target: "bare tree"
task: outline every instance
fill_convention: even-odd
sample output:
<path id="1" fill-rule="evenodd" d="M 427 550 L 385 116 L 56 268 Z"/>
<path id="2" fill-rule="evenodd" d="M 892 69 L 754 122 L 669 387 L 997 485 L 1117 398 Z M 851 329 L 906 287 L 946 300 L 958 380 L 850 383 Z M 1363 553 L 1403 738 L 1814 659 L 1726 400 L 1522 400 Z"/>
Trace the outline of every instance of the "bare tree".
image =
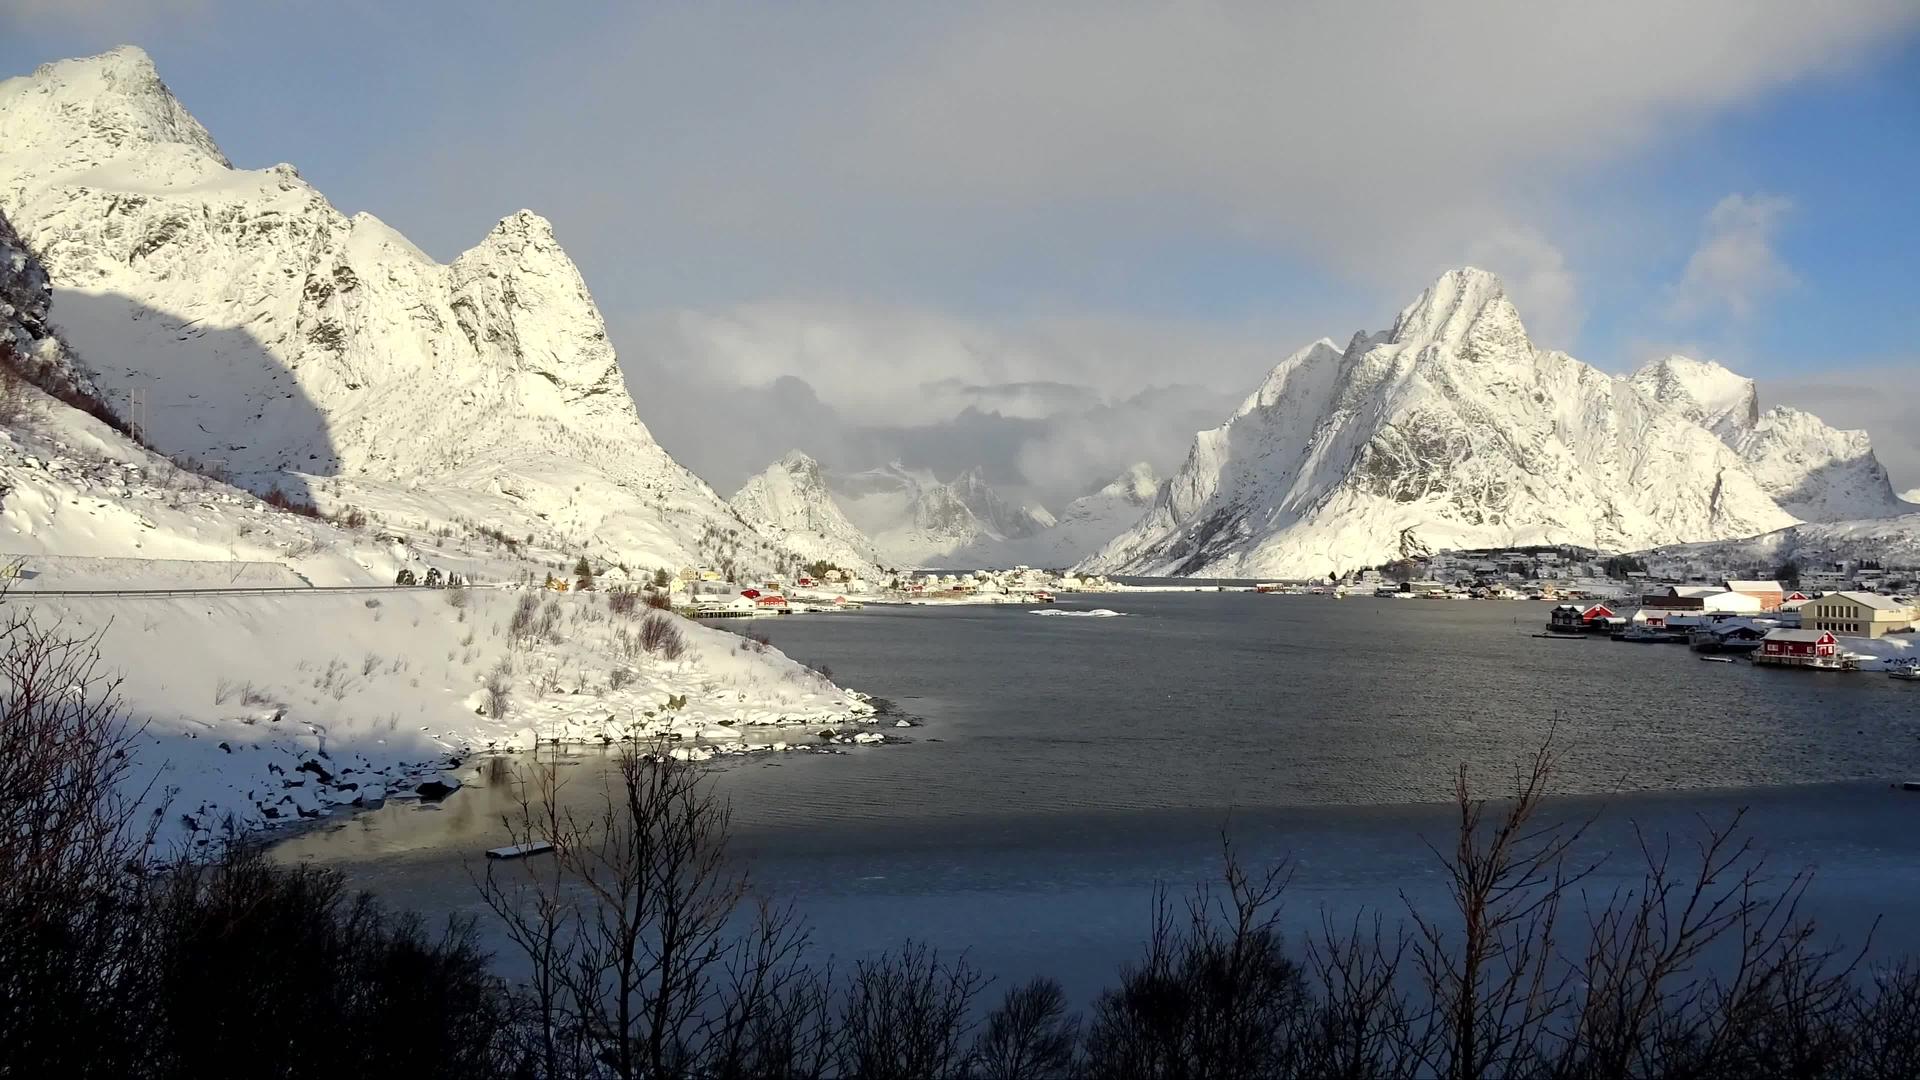
<path id="1" fill-rule="evenodd" d="M 1490 1075 L 1515 1075 L 1532 1069 L 1548 1022 L 1567 1007 L 1572 971 L 1553 960 L 1553 942 L 1561 906 L 1570 889 L 1594 870 L 1596 863 L 1570 868 L 1568 852 L 1586 831 L 1587 823 L 1565 825 L 1537 820 L 1555 768 L 1551 737 L 1527 762 L 1516 768 L 1514 793 L 1491 822 L 1486 819 L 1487 801 L 1472 794 L 1465 765 L 1456 772 L 1457 833 L 1451 854 L 1436 853 L 1460 931 L 1457 942 L 1441 920 L 1417 908 L 1402 894 L 1414 930 L 1411 957 L 1430 1005 L 1426 1035 L 1408 1048 L 1421 1059 L 1421 1071 L 1464 1080 Z"/>
<path id="2" fill-rule="evenodd" d="M 970 1028 L 971 1006 L 986 981 L 962 956 L 949 961 L 925 944 L 908 941 L 898 950 L 856 964 L 840 1010 L 837 1038 L 837 1061 L 840 1074 L 871 1080 L 935 1080 L 964 1075 L 969 1064 L 964 1039 Z"/>
<path id="3" fill-rule="evenodd" d="M 762 904 L 744 931 L 736 919 L 750 896 L 747 877 L 725 858 L 731 813 L 694 766 L 672 759 L 665 743 L 621 752 L 618 784 L 602 790 L 599 809 L 583 816 L 565 808 L 551 770 L 532 779 L 507 827 L 517 843 L 552 842 L 552 860 L 521 862 L 512 872 L 490 865 L 481 891 L 533 968 L 528 990 L 535 1028 L 534 1055 L 548 1076 L 609 1075 L 625 1080 L 705 1073 L 728 1076 L 817 1075 L 825 1064 L 826 983 L 807 966 L 807 931 L 788 909 Z"/>
<path id="4" fill-rule="evenodd" d="M 1120 987 L 1097 1000 L 1085 1044 L 1088 1070 L 1096 1075 L 1119 1077 L 1270 1077 L 1290 1075 L 1298 1070 L 1298 1034 L 1312 1002 L 1300 966 L 1286 956 L 1279 925 L 1280 903 L 1289 880 L 1290 864 L 1281 862 L 1260 873 L 1250 873 L 1225 841 L 1224 890 L 1199 886 L 1187 902 L 1182 923 L 1164 889 L 1155 894 L 1153 929 L 1144 962 L 1123 972 Z"/>
<path id="5" fill-rule="evenodd" d="M 974 1073 L 986 1080 L 1047 1080 L 1072 1074 L 1079 1035 L 1079 1020 L 1069 1014 L 1064 990 L 1056 980 L 1038 977 L 1009 990 L 1001 1004 L 988 1016 L 974 1048 Z"/>
<path id="6" fill-rule="evenodd" d="M 142 869 L 151 849 L 159 810 L 140 820 L 135 813 L 150 792 L 134 783 L 131 751 L 140 731 L 126 720 L 115 679 L 101 672 L 97 636 L 72 636 L 37 624 L 29 613 L 0 593 L 6 614 L 0 618 L 0 679 L 6 698 L 0 706 L 0 1059 L 18 1075 L 54 1074 L 89 1052 L 110 1063 L 137 1037 L 137 1016 L 121 1018 L 133 980 L 107 977 L 115 972 L 138 974 L 141 942 L 137 921 L 125 917 L 143 898 Z"/>

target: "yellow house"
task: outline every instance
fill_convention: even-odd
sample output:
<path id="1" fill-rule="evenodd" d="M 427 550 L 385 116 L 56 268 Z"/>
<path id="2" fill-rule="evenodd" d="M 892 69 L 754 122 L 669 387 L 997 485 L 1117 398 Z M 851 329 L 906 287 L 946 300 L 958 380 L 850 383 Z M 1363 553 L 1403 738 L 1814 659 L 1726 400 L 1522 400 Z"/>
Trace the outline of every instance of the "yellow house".
<path id="1" fill-rule="evenodd" d="M 1889 632 L 1911 629 L 1913 622 L 1911 610 L 1888 597 L 1866 592 L 1837 592 L 1812 599 L 1799 607 L 1803 629 L 1829 631 L 1837 635 L 1878 638 Z"/>

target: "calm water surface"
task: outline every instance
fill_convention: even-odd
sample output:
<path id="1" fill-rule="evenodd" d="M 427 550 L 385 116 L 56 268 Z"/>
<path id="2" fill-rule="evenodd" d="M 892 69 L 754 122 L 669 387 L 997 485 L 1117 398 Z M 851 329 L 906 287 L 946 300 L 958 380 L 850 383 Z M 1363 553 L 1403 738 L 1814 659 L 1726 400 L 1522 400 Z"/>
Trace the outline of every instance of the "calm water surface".
<path id="1" fill-rule="evenodd" d="M 1190 883 L 1217 871 L 1223 827 L 1253 862 L 1291 858 L 1297 866 L 1288 917 L 1304 932 L 1322 917 L 1435 900 L 1439 881 L 1426 842 L 1446 836 L 1452 769 L 1466 762 L 1490 785 L 1551 731 L 1562 753 L 1559 814 L 1596 820 L 1586 850 L 1611 858 L 1593 888 L 1634 885 L 1633 827 L 1688 836 L 1745 808 L 1750 830 L 1780 871 L 1818 866 L 1809 909 L 1850 941 L 1883 915 L 1876 939 L 1889 952 L 1920 948 L 1920 799 L 1888 784 L 1920 773 L 1920 689 L 1875 675 L 1797 672 L 1701 662 L 1684 647 L 1535 639 L 1545 604 L 1140 593 L 1060 606 L 1124 610 L 1125 618 L 1036 617 L 1019 607 L 896 608 L 758 623 L 789 656 L 831 666 L 838 681 L 890 698 L 925 721 L 909 745 L 745 760 L 717 773 L 736 810 L 738 848 L 762 886 L 801 905 L 828 951 L 855 956 L 911 936 L 970 951 L 980 965 L 1008 977 L 1050 971 L 1087 995 L 1138 947 L 1155 882 Z M 501 841 L 509 792 L 477 783 L 438 808 L 397 804 L 288 840 L 278 852 L 343 867 L 353 882 L 418 910 L 480 913 L 469 879 L 483 849 Z M 587 753 L 565 760 L 569 800 L 594 801 L 607 775 L 606 759 Z"/>

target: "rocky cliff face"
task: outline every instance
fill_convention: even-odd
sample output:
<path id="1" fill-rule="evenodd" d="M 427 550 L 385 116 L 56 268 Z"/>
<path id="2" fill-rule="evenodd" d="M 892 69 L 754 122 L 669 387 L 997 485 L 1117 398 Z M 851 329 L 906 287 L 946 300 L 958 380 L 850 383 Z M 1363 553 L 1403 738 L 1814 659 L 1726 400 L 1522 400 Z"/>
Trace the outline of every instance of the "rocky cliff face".
<path id="1" fill-rule="evenodd" d="M 748 524 L 809 560 L 826 560 L 871 580 L 880 580 L 883 558 L 870 539 L 848 520 L 831 496 L 823 470 L 811 457 L 794 450 L 746 483 L 728 502 Z"/>
<path id="2" fill-rule="evenodd" d="M 524 210 L 501 221 L 471 250 L 441 266 L 370 214 L 343 215 L 289 165 L 235 170 L 205 129 L 178 103 L 139 49 L 121 49 L 101 56 L 55 63 L 0 84 L 0 207 L 46 264 L 56 293 L 56 324 L 109 389 L 141 392 L 145 435 L 157 448 L 219 467 L 259 491 L 273 485 L 427 521 L 463 518 L 648 567 L 727 558 L 753 566 L 791 563 L 792 555 L 752 533 L 705 484 L 671 459 L 640 422 L 593 298 L 545 219 Z"/>
<path id="3" fill-rule="evenodd" d="M 1623 550 L 1660 543 L 1744 536 L 1794 524 L 1733 451 L 1689 416 L 1563 353 L 1535 349 L 1497 277 L 1469 267 L 1442 275 L 1383 332 L 1356 334 L 1344 348 L 1324 338 L 1281 362 L 1225 425 L 1199 434 L 1182 469 L 1166 484 L 1142 520 L 1086 562 L 1087 569 L 1111 572 L 1306 577 L 1345 572 L 1424 550 L 1550 542 Z"/>
<path id="4" fill-rule="evenodd" d="M 1651 397 L 1680 411 L 1711 431 L 1740 456 L 1763 487 L 1785 510 L 1807 521 L 1837 521 L 1887 517 L 1911 511 L 1913 507 L 1897 497 L 1865 431 L 1834 429 L 1812 414 L 1779 405 L 1762 412 L 1755 382 L 1714 363 L 1672 356 L 1648 364 L 1632 377 L 1633 384 Z"/>

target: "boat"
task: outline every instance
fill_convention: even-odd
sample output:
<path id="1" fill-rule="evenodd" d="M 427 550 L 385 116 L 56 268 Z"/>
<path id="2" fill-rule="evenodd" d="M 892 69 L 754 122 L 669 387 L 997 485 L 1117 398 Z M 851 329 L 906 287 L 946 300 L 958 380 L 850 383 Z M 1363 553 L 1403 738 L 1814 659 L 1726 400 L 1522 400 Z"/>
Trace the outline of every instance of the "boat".
<path id="1" fill-rule="evenodd" d="M 1890 668 L 1887 673 L 1890 678 L 1903 681 L 1920 681 L 1920 663 L 1908 663 Z"/>
<path id="2" fill-rule="evenodd" d="M 1710 655 L 1703 655 L 1698 658 L 1704 662 L 1731 664 L 1736 662 L 1733 658 L 1724 656 Z"/>
<path id="3" fill-rule="evenodd" d="M 1644 626 L 1635 626 L 1615 635 L 1610 635 L 1613 641 L 1633 643 L 1668 643 L 1676 641 L 1685 641 L 1684 637 L 1667 631 L 1654 629 Z"/>
<path id="4" fill-rule="evenodd" d="M 553 851 L 556 847 L 550 840 L 534 840 L 528 842 L 487 849 L 485 853 L 486 857 L 492 859 L 515 859 Z"/>

